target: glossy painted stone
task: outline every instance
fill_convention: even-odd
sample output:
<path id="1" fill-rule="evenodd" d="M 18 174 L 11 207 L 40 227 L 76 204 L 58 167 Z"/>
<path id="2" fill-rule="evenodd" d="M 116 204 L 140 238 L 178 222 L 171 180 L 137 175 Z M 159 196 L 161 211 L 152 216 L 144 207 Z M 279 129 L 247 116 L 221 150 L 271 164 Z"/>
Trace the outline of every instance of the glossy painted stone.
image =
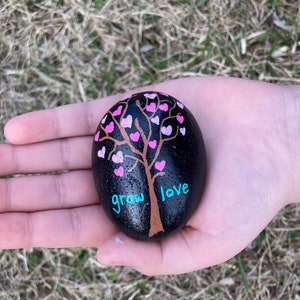
<path id="1" fill-rule="evenodd" d="M 196 121 L 188 109 L 180 102 L 167 94 L 150 91 L 132 95 L 114 105 L 102 118 L 95 133 L 92 152 L 92 167 L 96 188 L 102 205 L 108 217 L 125 233 L 134 238 L 142 240 L 158 240 L 166 237 L 182 228 L 187 222 L 195 210 L 200 200 L 204 186 L 206 169 L 206 160 L 205 149 L 201 133 Z"/>

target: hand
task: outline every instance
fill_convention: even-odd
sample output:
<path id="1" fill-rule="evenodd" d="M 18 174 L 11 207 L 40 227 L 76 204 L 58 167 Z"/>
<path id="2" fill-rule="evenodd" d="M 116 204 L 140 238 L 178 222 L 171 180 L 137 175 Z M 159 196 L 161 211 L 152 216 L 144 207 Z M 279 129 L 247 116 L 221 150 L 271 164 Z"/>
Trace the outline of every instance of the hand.
<path id="1" fill-rule="evenodd" d="M 147 275 L 176 274 L 195 270 L 223 262 L 236 254 L 251 242 L 285 204 L 295 202 L 300 192 L 296 180 L 295 148 L 300 149 L 293 135 L 300 134 L 294 127 L 287 124 L 288 114 L 294 114 L 288 107 L 294 103 L 288 100 L 291 91 L 286 87 L 245 80 L 207 77 L 175 80 L 142 89 L 168 92 L 184 103 L 191 110 L 198 121 L 203 134 L 208 156 L 208 175 L 205 191 L 198 209 L 185 227 L 177 234 L 161 242 L 142 242 L 133 240 L 118 231 L 105 216 L 96 194 L 91 173 L 91 143 L 96 126 L 108 108 L 125 95 L 112 96 L 105 99 L 34 112 L 12 119 L 5 128 L 5 136 L 11 144 L 0 145 L 0 175 L 27 173 L 48 173 L 37 176 L 6 178 L 0 180 L 0 225 L 1 231 L 0 248 L 49 247 L 78 247 L 99 246 L 97 257 L 101 263 L 111 265 L 127 265 Z M 59 174 L 51 174 L 53 171 L 66 171 Z"/>

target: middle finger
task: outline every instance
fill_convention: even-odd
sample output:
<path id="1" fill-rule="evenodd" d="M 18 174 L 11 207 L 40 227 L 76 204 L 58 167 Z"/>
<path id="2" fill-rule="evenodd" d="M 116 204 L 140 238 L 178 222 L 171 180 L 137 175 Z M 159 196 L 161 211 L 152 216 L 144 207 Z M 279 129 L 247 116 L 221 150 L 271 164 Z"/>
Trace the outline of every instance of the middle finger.
<path id="1" fill-rule="evenodd" d="M 0 179 L 0 213 L 5 212 L 27 212 L 58 209 L 71 208 L 95 204 L 99 203 L 98 197 L 94 185 L 91 171 L 85 170 L 73 171 L 67 173 L 52 175 L 48 175 L 30 176 L 5 179 Z"/>
<path id="2" fill-rule="evenodd" d="M 89 135 L 84 137 L 68 138 L 55 140 L 33 144 L 17 146 L 8 144 L 0 145 L 0 176 L 3 175 L 27 173 L 38 173 L 62 170 L 87 169 L 91 167 L 91 151 L 92 139 Z"/>

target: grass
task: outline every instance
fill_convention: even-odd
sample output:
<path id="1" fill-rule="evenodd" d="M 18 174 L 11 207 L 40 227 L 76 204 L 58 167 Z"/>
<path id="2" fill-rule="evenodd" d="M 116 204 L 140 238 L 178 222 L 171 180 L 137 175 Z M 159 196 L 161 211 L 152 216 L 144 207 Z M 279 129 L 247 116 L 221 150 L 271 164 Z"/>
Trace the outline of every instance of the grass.
<path id="1" fill-rule="evenodd" d="M 181 1 L 88 0 L 84 1 L 74 0 L 29 0 L 2 0 L 0 8 L 0 131 L 10 117 L 30 111 L 76 102 L 87 101 L 148 84 L 180 77 L 200 76 L 207 74 L 240 77 L 279 83 L 300 83 L 299 20 L 299 9 L 297 1 L 272 0 L 256 1 L 187 0 Z M 107 268 L 99 265 L 95 259 L 95 249 L 31 249 L 0 251 L 0 299 L 204 299 L 300 299 L 300 256 L 299 205 L 290 205 L 280 212 L 268 227 L 242 253 L 222 265 L 179 276 L 146 277 L 135 271 L 123 267 Z"/>

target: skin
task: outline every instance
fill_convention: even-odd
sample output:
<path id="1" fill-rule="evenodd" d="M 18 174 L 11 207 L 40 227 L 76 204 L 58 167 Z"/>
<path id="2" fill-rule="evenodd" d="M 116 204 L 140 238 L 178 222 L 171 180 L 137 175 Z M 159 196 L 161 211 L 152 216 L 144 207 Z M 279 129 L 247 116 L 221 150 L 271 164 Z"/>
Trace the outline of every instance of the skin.
<path id="1" fill-rule="evenodd" d="M 64 106 L 48 110 L 32 112 L 10 120 L 5 127 L 5 135 L 9 143 L 0 145 L 0 176 L 31 173 L 48 173 L 38 176 L 27 176 L 0 179 L 0 249 L 11 249 L 31 247 L 98 247 L 97 257 L 101 264 L 129 266 L 147 275 L 178 274 L 196 270 L 224 262 L 245 248 L 267 225 L 282 207 L 290 203 L 300 202 L 299 170 L 300 142 L 300 94 L 298 86 L 282 86 L 253 81 L 229 78 L 206 77 L 176 80 L 142 88 L 131 92 L 85 103 Z M 91 143 L 96 126 L 106 111 L 117 101 L 134 92 L 144 90 L 155 90 L 169 93 L 184 103 L 192 112 L 198 121 L 204 137 L 208 159 L 208 170 L 206 186 L 199 207 L 185 227 L 177 234 L 160 242 L 142 242 L 133 240 L 118 231 L 106 217 L 96 194 L 91 172 Z M 49 174 L 50 171 L 69 170 L 58 174 Z"/>

